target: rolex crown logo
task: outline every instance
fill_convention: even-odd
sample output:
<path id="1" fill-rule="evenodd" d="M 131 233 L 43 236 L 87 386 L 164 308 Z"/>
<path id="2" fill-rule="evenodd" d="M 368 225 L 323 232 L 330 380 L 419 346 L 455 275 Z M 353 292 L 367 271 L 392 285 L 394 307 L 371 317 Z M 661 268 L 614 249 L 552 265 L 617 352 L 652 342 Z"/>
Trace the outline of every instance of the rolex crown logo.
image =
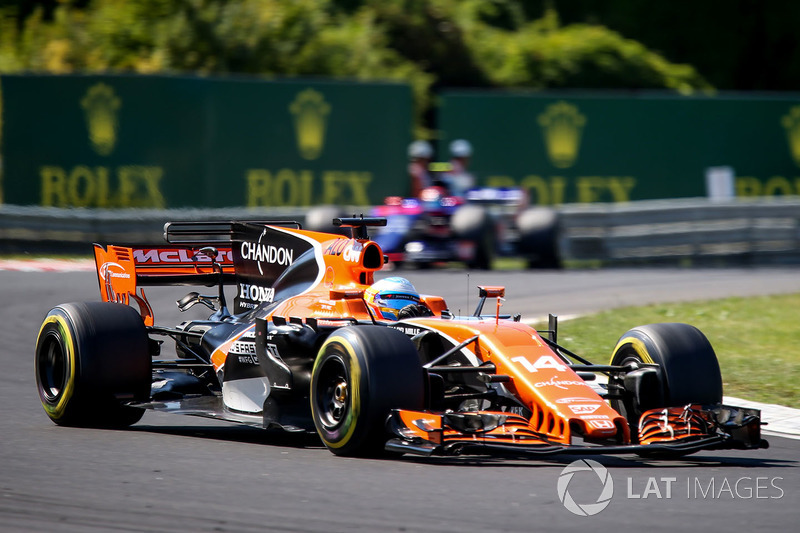
<path id="1" fill-rule="evenodd" d="M 789 113 L 782 118 L 781 122 L 787 133 L 787 138 L 791 154 L 796 164 L 800 167 L 800 106 L 795 106 L 790 109 Z"/>
<path id="2" fill-rule="evenodd" d="M 88 127 L 90 141 L 93 148 L 100 155 L 107 156 L 112 152 L 116 144 L 118 124 L 117 113 L 121 105 L 119 98 L 115 94 L 113 88 L 103 83 L 98 83 L 90 88 L 82 100 L 81 105 L 84 110 Z"/>
<path id="3" fill-rule="evenodd" d="M 323 148 L 327 116 L 330 112 L 330 105 L 326 103 L 322 94 L 312 89 L 306 89 L 298 94 L 289 109 L 294 118 L 297 142 L 299 151 L 302 157 L 307 160 L 313 160 L 319 157 Z"/>
<path id="4" fill-rule="evenodd" d="M 577 157 L 580 145 L 582 131 L 587 119 L 579 113 L 578 108 L 562 100 L 547 107 L 545 111 L 538 117 L 538 121 L 543 130 L 548 155 L 553 165 L 559 168 L 566 168 L 573 165 Z"/>

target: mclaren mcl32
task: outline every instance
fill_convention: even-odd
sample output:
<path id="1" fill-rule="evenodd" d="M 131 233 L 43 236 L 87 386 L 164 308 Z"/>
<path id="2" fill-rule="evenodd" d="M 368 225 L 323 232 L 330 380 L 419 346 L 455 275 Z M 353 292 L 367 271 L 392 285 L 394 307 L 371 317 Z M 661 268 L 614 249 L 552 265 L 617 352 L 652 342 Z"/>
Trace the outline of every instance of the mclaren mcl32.
<path id="1" fill-rule="evenodd" d="M 336 225 L 351 228 L 352 237 L 304 230 L 298 224 L 265 221 L 167 223 L 161 247 L 94 245 L 101 300 L 55 305 L 42 322 L 35 348 L 35 375 L 42 406 L 56 425 L 120 428 L 138 422 L 147 409 L 210 417 L 252 426 L 316 433 L 333 454 L 364 456 L 386 452 L 429 455 L 490 454 L 520 455 L 633 453 L 644 455 L 677 456 L 705 449 L 764 447 L 759 411 L 723 405 L 721 371 L 714 351 L 703 333 L 688 324 L 672 323 L 644 325 L 623 333 L 608 362 L 594 364 L 558 344 L 558 321 L 552 316 L 547 329 L 538 331 L 498 310 L 504 287 L 479 286 L 480 304 L 471 316 L 454 316 L 441 296 L 423 295 L 410 311 L 391 321 L 375 314 L 364 297 L 386 259 L 380 246 L 368 237 L 368 227 L 385 224 L 385 218 L 336 219 Z M 173 325 L 157 325 L 143 286 L 192 285 L 219 288 L 210 295 L 190 292 L 176 303 L 182 311 L 199 304 L 209 307 L 209 317 Z M 229 310 L 224 290 L 233 286 L 236 295 Z"/>

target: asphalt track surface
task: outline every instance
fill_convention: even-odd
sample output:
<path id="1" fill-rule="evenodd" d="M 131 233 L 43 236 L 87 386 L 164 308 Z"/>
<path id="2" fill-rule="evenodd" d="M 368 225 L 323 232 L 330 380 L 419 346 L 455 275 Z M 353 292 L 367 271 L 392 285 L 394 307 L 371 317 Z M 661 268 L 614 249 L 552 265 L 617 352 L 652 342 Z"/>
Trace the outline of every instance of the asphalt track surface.
<path id="1" fill-rule="evenodd" d="M 0 362 L 0 531 L 56 531 L 65 532 L 128 531 L 244 532 L 257 531 L 553 531 L 587 529 L 604 531 L 700 529 L 710 531 L 793 531 L 800 517 L 800 441 L 772 438 L 769 450 L 704 452 L 673 461 L 644 460 L 635 456 L 589 457 L 608 468 L 614 491 L 605 509 L 590 517 L 573 515 L 560 501 L 557 489 L 562 470 L 579 457 L 566 456 L 524 460 L 477 458 L 350 459 L 333 456 L 313 438 L 241 428 L 215 421 L 150 412 L 132 429 L 118 431 L 63 428 L 50 423 L 40 406 L 33 378 L 33 347 L 40 322 L 51 306 L 68 301 L 99 299 L 93 274 L 0 272 Z M 551 312 L 564 315 L 585 313 L 613 306 L 714 297 L 800 291 L 800 272 L 796 269 L 759 270 L 615 270 L 609 271 L 469 273 L 463 271 L 403 272 L 422 292 L 444 294 L 453 310 L 472 310 L 478 298 L 468 285 L 504 283 L 508 289 L 504 311 L 535 317 Z M 575 473 L 563 493 L 580 505 L 596 503 L 603 487 L 599 476 L 588 470 Z M 182 319 L 173 302 L 187 289 L 149 290 L 159 324 L 172 325 Z"/>

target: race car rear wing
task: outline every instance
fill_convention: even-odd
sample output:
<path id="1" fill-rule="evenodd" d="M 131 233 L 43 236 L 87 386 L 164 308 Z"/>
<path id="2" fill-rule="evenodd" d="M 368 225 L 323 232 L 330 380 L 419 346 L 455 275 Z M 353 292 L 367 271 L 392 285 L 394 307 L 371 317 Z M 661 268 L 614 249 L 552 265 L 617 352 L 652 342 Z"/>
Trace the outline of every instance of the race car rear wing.
<path id="1" fill-rule="evenodd" d="M 161 245 L 163 246 L 120 246 L 110 245 L 106 247 L 95 243 L 94 248 L 96 266 L 101 277 L 101 283 L 110 277 L 112 281 L 129 277 L 115 274 L 126 272 L 137 286 L 160 285 L 202 285 L 211 286 L 219 283 L 219 271 L 213 266 L 215 261 L 222 269 L 223 277 L 228 281 L 232 281 L 233 272 L 232 247 L 212 247 L 200 246 L 192 247 Z"/>
<path id="2" fill-rule="evenodd" d="M 153 325 L 153 313 L 141 286 L 185 285 L 212 286 L 220 284 L 233 284 L 236 280 L 232 247 L 233 226 L 237 221 L 190 222 L 168 222 L 164 227 L 164 239 L 169 244 L 154 246 L 142 245 L 122 246 L 94 244 L 94 254 L 102 300 L 129 304 L 131 299 L 138 303 L 143 319 L 147 325 Z M 251 224 L 284 226 L 301 228 L 298 222 L 256 220 L 247 222 Z"/>
<path id="3" fill-rule="evenodd" d="M 164 238 L 166 242 L 171 244 L 203 246 L 219 244 L 230 244 L 234 236 L 233 224 L 244 224 L 265 225 L 291 227 L 302 229 L 301 223 L 294 221 L 259 220 L 242 220 L 237 222 L 229 221 L 189 221 L 169 222 L 164 225 Z"/>
<path id="4" fill-rule="evenodd" d="M 130 304 L 132 299 L 137 303 L 146 325 L 151 326 L 154 322 L 152 309 L 141 287 L 157 285 L 196 285 L 213 286 L 221 282 L 225 284 L 233 283 L 235 278 L 231 248 L 160 246 L 105 246 L 94 244 L 94 253 L 100 291 L 102 300 L 126 304 Z"/>

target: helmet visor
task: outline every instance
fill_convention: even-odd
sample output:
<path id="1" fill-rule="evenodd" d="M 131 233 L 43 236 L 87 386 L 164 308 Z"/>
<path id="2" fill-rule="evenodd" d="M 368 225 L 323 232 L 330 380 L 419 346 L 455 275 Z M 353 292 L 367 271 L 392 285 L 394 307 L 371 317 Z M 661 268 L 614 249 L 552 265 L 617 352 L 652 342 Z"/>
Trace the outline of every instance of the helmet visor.
<path id="1" fill-rule="evenodd" d="M 376 296 L 375 301 L 376 306 L 380 311 L 384 319 L 397 320 L 397 315 L 400 310 L 409 305 L 420 303 L 419 297 L 414 295 L 401 293 L 389 293 L 387 294 L 380 294 Z"/>

